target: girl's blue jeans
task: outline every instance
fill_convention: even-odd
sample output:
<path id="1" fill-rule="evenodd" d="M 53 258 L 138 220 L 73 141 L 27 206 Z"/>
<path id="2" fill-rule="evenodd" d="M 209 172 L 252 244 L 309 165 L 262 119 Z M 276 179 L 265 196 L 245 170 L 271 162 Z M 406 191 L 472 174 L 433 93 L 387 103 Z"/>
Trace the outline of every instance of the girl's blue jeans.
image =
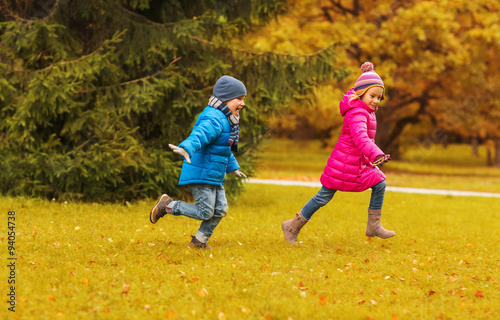
<path id="1" fill-rule="evenodd" d="M 228 206 L 224 188 L 223 186 L 210 185 L 206 184 L 190 184 L 188 187 L 194 198 L 195 204 L 179 201 L 176 202 L 172 209 L 172 215 L 181 215 L 198 220 L 202 220 L 200 227 L 195 236 L 201 242 L 206 243 L 221 220 L 227 214 Z"/>
<path id="2" fill-rule="evenodd" d="M 309 220 L 315 212 L 328 203 L 333 197 L 337 190 L 327 188 L 323 186 L 318 193 L 308 201 L 301 211 L 305 219 Z M 384 199 L 385 191 L 387 184 L 384 180 L 372 187 L 371 199 L 370 200 L 369 208 L 375 210 L 381 209 L 383 204 Z"/>

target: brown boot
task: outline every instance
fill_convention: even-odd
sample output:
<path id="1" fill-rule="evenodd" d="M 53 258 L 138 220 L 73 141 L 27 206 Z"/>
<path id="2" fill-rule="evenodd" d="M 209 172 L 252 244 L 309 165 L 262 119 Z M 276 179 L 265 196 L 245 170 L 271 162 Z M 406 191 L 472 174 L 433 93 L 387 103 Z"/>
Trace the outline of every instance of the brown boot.
<path id="1" fill-rule="evenodd" d="M 171 212 L 171 208 L 167 206 L 173 202 L 173 200 L 166 194 L 162 194 L 159 198 L 150 213 L 150 222 L 154 224 L 161 218 L 166 214 Z"/>
<path id="2" fill-rule="evenodd" d="M 366 236 L 371 237 L 377 236 L 378 237 L 384 239 L 392 237 L 396 234 L 394 231 L 387 230 L 382 226 L 380 221 L 381 219 L 381 209 L 376 210 L 368 209 L 368 221 L 366 229 Z"/>
<path id="3" fill-rule="evenodd" d="M 301 229 L 308 221 L 304 217 L 300 211 L 293 219 L 285 221 L 281 224 L 282 230 L 284 231 L 284 235 L 285 239 L 289 244 L 293 244 L 297 243 L 298 235 Z"/>
<path id="4" fill-rule="evenodd" d="M 207 244 L 200 241 L 194 236 L 190 236 L 192 237 L 192 239 L 188 246 L 190 248 L 195 248 L 200 249 L 211 250 L 211 247 L 207 245 Z"/>

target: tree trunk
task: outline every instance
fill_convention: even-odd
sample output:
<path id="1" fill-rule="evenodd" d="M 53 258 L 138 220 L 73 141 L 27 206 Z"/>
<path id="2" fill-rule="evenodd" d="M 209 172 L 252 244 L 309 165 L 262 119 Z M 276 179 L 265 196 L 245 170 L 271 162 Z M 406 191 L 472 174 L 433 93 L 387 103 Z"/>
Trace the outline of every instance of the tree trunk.
<path id="1" fill-rule="evenodd" d="M 385 107 L 378 110 L 377 121 L 377 130 L 376 143 L 385 153 L 389 153 L 393 159 L 398 159 L 400 155 L 399 144 L 397 140 L 404 130 L 407 125 L 420 122 L 420 116 L 424 114 L 427 106 L 429 102 L 429 98 L 426 91 L 421 95 L 423 96 L 413 98 L 410 100 L 397 102 L 395 101 L 393 105 L 388 105 Z M 412 103 L 419 103 L 419 108 L 416 112 L 404 117 L 394 120 L 391 114 L 401 109 L 405 106 Z"/>
<path id="2" fill-rule="evenodd" d="M 479 156 L 478 147 L 478 138 L 479 137 L 475 136 L 471 138 L 472 156 L 477 157 Z"/>
<path id="3" fill-rule="evenodd" d="M 500 138 L 496 138 L 495 143 L 495 167 L 496 167 L 500 168 Z"/>
<path id="4" fill-rule="evenodd" d="M 491 167 L 492 165 L 493 167 L 493 161 L 491 151 L 488 147 L 487 149 L 487 166 Z"/>

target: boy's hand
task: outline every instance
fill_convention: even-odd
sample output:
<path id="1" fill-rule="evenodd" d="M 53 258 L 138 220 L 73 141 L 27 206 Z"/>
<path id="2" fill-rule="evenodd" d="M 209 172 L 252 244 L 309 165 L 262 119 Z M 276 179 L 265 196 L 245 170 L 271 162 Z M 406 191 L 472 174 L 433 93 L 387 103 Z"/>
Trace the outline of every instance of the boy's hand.
<path id="1" fill-rule="evenodd" d="M 169 144 L 169 146 L 173 151 L 174 152 L 180 155 L 185 158 L 186 162 L 190 164 L 191 163 L 190 158 L 188 153 L 185 149 L 181 148 L 178 147 L 172 144 Z"/>
<path id="2" fill-rule="evenodd" d="M 390 160 L 391 160 L 390 154 L 385 154 L 387 155 L 381 155 L 377 156 L 375 160 L 372 164 L 373 164 L 373 167 L 377 166 L 381 164 L 389 161 Z"/>
<path id="3" fill-rule="evenodd" d="M 232 173 L 233 173 L 239 177 L 243 178 L 247 178 L 247 176 L 242 172 L 237 169 L 238 170 L 233 171 Z"/>

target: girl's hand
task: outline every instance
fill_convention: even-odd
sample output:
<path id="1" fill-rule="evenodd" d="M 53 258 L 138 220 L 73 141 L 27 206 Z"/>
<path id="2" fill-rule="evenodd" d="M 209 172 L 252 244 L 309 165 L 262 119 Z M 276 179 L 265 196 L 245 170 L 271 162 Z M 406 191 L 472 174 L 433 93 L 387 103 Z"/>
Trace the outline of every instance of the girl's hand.
<path id="1" fill-rule="evenodd" d="M 185 149 L 181 148 L 178 147 L 172 144 L 169 144 L 169 146 L 173 151 L 174 152 L 180 155 L 185 158 L 186 162 L 190 164 L 191 163 L 190 158 L 188 153 Z"/>
<path id="2" fill-rule="evenodd" d="M 388 155 L 381 155 L 377 156 L 375 160 L 372 164 L 373 164 L 373 167 L 377 166 L 383 163 L 387 162 L 391 160 L 390 154 L 386 154 Z"/>
<path id="3" fill-rule="evenodd" d="M 233 171 L 232 173 L 233 173 L 239 177 L 243 178 L 247 178 L 247 177 L 244 173 L 237 169 L 238 170 Z"/>

